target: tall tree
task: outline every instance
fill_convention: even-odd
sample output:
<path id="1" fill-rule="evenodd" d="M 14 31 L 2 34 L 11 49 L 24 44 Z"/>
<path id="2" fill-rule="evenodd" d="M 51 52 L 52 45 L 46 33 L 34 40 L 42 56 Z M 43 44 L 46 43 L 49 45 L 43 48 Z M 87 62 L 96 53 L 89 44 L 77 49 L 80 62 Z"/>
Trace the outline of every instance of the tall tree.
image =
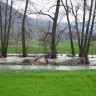
<path id="1" fill-rule="evenodd" d="M 69 15 L 70 11 L 69 7 L 70 8 L 68 5 L 68 0 L 66 0 L 66 6 L 63 1 L 64 0 L 61 0 L 63 6 L 66 13 L 67 20 L 68 24 L 69 33 L 70 39 L 71 48 L 72 56 L 75 56 L 75 52 L 73 40 L 72 36 L 71 25 Z"/>
<path id="2" fill-rule="evenodd" d="M 82 18 L 83 16 L 83 22 L 81 24 L 82 27 L 81 28 L 82 31 L 80 33 L 78 29 L 80 26 L 78 23 L 78 17 L 79 19 L 78 15 L 77 10 L 81 10 L 78 8 L 82 6 L 76 6 L 79 7 L 75 10 L 77 11 L 75 12 L 73 7 L 75 6 L 73 5 L 71 0 L 70 1 L 70 2 L 72 13 L 75 19 L 75 23 L 77 31 L 78 43 L 79 52 L 80 62 L 82 64 L 89 64 L 88 56 L 91 40 L 91 39 L 93 31 L 94 23 L 96 12 L 95 13 L 96 9 L 96 0 L 90 0 L 89 6 L 88 6 L 87 1 L 88 0 L 84 0 L 83 9 L 83 13 Z M 88 18 L 86 21 L 86 17 L 87 15 L 88 17 Z M 86 12 L 88 12 L 88 14 L 86 15 Z M 87 8 L 87 6 L 88 7 L 88 11 Z"/>
<path id="3" fill-rule="evenodd" d="M 89 14 L 87 22 L 85 21 L 86 17 L 87 4 L 86 0 L 84 0 L 84 4 L 83 11 L 84 9 L 83 18 L 82 31 L 81 35 L 81 39 L 80 50 L 79 55 L 81 58 L 81 63 L 88 64 L 89 64 L 88 56 L 90 44 L 93 31 L 94 22 L 95 18 L 96 4 L 96 0 L 95 1 L 94 3 L 94 0 L 91 0 L 90 5 L 88 10 L 89 12 Z M 92 25 L 91 23 L 92 20 Z M 95 6 L 94 4 L 95 2 Z M 85 26 L 86 24 L 86 28 Z M 90 28 L 91 26 L 91 30 Z"/>
<path id="4" fill-rule="evenodd" d="M 88 37 L 86 46 L 85 53 L 86 58 L 87 58 L 85 63 L 89 62 L 88 61 L 88 57 L 90 45 L 93 32 L 94 25 L 95 21 L 96 11 L 96 0 L 95 0 L 95 4 L 93 14 L 92 18 L 91 29 L 90 29 Z"/>
<path id="5" fill-rule="evenodd" d="M 56 58 L 57 51 L 56 48 L 56 41 L 55 43 L 56 36 L 56 32 L 57 22 L 58 16 L 60 5 L 60 0 L 57 0 L 57 2 L 55 14 L 53 20 L 52 35 L 52 39 L 51 43 L 52 41 L 51 48 L 51 57 L 52 59 Z"/>
<path id="6" fill-rule="evenodd" d="M 78 20 L 78 15 L 79 5 L 76 5 L 74 9 L 74 7 L 72 1 L 73 0 L 70 0 L 70 2 L 72 13 L 75 19 L 75 26 L 77 33 L 78 45 L 79 53 L 80 51 L 80 33 L 78 23 L 79 23 Z"/>
<path id="7" fill-rule="evenodd" d="M 25 8 L 23 17 L 22 22 L 21 30 L 22 40 L 22 56 L 24 57 L 28 56 L 27 55 L 26 49 L 27 51 L 26 47 L 26 43 L 25 40 L 26 42 L 25 34 L 26 36 L 25 28 L 25 24 L 26 14 L 28 6 L 28 0 L 26 0 Z"/>
<path id="8" fill-rule="evenodd" d="M 5 23 L 4 23 L 4 27 L 2 26 L 3 25 L 3 20 L 2 20 L 2 10 L 1 9 L 2 8 L 0 3 L 0 27 L 1 27 L 1 55 L 2 57 L 6 57 L 7 56 L 8 44 L 9 43 L 9 34 L 10 34 L 10 29 L 11 29 L 11 21 L 12 21 L 12 6 L 13 6 L 13 0 L 11 0 L 11 5 L 9 9 L 10 9 L 9 13 L 8 13 L 8 0 L 6 0 L 6 8 L 5 8 Z M 9 14 L 9 16 L 8 15 Z M 0 2 L 1 3 L 1 2 Z"/>
<path id="9" fill-rule="evenodd" d="M 84 39 L 84 35 L 85 23 L 86 10 L 86 0 L 84 0 L 83 13 L 83 22 L 82 27 L 81 38 L 80 51 L 79 56 L 82 57 L 83 57 L 84 47 L 83 48 Z"/>
<path id="10" fill-rule="evenodd" d="M 50 55 L 51 53 L 51 58 L 54 59 L 56 58 L 57 51 L 56 48 L 56 44 L 57 46 L 56 41 L 56 35 L 57 23 L 59 11 L 60 5 L 60 1 L 62 0 L 56 0 L 56 5 L 51 6 L 48 11 L 49 12 L 51 8 L 56 7 L 55 11 L 54 16 L 52 16 L 49 14 L 44 12 L 43 13 L 41 9 L 40 12 L 35 12 L 31 13 L 30 11 L 30 14 L 36 14 L 48 16 L 50 19 L 51 17 L 52 23 L 52 30 L 51 34 L 50 33 L 48 34 L 48 33 L 44 36 L 47 37 L 46 35 L 50 35 L 51 35 L 51 48 L 50 47 L 51 51 Z"/>
<path id="11" fill-rule="evenodd" d="M 3 34 L 2 31 L 2 14 L 1 9 L 2 11 L 1 6 L 1 1 L 0 4 L 0 30 L 1 42 L 1 47 L 0 52 L 2 48 L 3 50 L 2 46 L 3 48 L 2 43 L 3 45 L 3 41 L 2 37 L 3 39 L 2 34 Z"/>

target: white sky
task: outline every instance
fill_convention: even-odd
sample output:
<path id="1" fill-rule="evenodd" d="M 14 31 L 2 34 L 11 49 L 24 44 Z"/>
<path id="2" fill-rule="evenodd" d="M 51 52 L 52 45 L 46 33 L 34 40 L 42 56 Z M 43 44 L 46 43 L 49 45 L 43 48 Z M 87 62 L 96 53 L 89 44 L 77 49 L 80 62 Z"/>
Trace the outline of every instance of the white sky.
<path id="1" fill-rule="evenodd" d="M 36 8 L 34 9 L 41 10 L 43 9 L 43 12 L 47 13 L 53 16 L 54 10 L 55 12 L 55 7 L 52 7 L 49 13 L 48 10 L 52 5 L 56 5 L 56 0 L 30 0 L 34 6 Z M 18 9 L 20 10 L 18 11 L 23 12 L 25 4 L 25 3 L 23 2 L 27 0 L 13 0 L 15 1 L 13 7 L 16 9 L 20 8 Z M 38 16 L 31 14 L 32 15 L 27 15 L 32 17 L 35 18 L 45 18 L 45 16 Z M 70 20 L 71 22 L 74 21 L 73 15 L 72 17 L 70 14 Z M 60 8 L 60 14 L 61 14 L 64 13 L 63 8 Z M 32 4 L 31 6 L 29 3 L 29 7 L 28 10 L 31 10 L 29 9 L 33 10 Z M 64 16 L 62 20 L 65 22 L 67 22 L 66 16 L 65 18 Z M 79 11 L 79 14 L 82 14 L 82 11 Z M 82 21 L 82 18 L 79 17 L 80 21 Z M 0 0 L 5 2 L 7 0 Z M 9 1 L 9 6 L 10 4 L 10 0 Z M 47 19 L 49 19 L 48 16 Z M 72 0 L 75 1 L 77 0 Z M 62 15 L 58 15 L 60 16 Z M 79 1 L 80 0 L 78 0 L 78 1 Z M 74 3 L 75 5 L 75 2 Z"/>

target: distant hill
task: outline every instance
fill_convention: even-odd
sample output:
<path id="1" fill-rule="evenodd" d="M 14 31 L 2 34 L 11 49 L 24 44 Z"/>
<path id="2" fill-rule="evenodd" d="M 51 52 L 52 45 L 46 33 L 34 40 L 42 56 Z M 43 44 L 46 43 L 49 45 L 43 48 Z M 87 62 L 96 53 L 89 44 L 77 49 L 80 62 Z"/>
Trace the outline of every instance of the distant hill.
<path id="1" fill-rule="evenodd" d="M 39 34 L 40 36 L 40 32 L 44 29 L 47 29 L 48 23 L 48 21 L 46 20 L 41 19 L 33 18 L 27 16 L 26 19 L 26 28 L 27 36 L 29 33 L 29 36 L 34 38 L 38 36 Z M 15 36 L 16 38 L 16 34 L 18 37 L 18 33 L 20 36 L 21 28 L 23 14 L 21 13 L 17 10 L 13 8 L 12 11 L 12 26 L 11 35 Z M 4 2 L 0 1 L 2 9 L 2 12 L 3 22 L 4 24 L 5 14 L 5 8 L 6 4 Z M 9 11 L 10 6 L 8 6 L 8 17 L 9 15 L 10 9 Z"/>
<path id="2" fill-rule="evenodd" d="M 44 34 L 44 33 L 48 32 L 49 24 L 50 22 L 50 30 L 49 30 L 51 33 L 52 29 L 52 21 L 47 20 L 43 19 L 33 18 L 27 16 L 26 19 L 26 37 L 30 38 L 29 37 L 32 39 L 37 38 L 37 39 L 42 38 L 42 37 Z M 10 38 L 16 39 L 17 38 L 21 39 L 21 26 L 23 14 L 21 13 L 17 10 L 13 8 L 12 11 L 12 28 Z M 59 24 L 57 28 L 57 34 L 59 34 L 60 30 L 62 30 L 67 27 L 67 23 L 62 22 L 62 23 Z M 5 14 L 5 5 L 6 7 L 5 3 L 4 3 L 0 1 L 0 2 L 2 6 L 2 12 L 3 18 Z M 67 36 L 65 35 L 69 33 L 68 32 L 68 29 L 66 29 L 66 34 L 63 35 L 62 34 L 62 39 L 65 38 L 65 39 L 69 37 L 68 34 Z M 10 6 L 8 6 L 8 12 L 9 14 L 9 10 Z M 4 22 L 4 18 L 3 19 Z"/>

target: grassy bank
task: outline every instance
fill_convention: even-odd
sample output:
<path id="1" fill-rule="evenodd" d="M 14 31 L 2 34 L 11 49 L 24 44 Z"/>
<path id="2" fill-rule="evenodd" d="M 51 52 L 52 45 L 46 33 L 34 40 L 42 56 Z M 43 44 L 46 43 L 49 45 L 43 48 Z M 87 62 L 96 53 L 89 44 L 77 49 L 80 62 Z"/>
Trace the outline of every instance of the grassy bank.
<path id="1" fill-rule="evenodd" d="M 34 40 L 27 43 L 27 53 L 32 53 L 36 54 L 40 53 L 44 53 L 42 45 L 42 42 L 41 42 Z M 67 40 L 68 41 L 59 42 L 58 46 L 57 47 L 57 52 L 60 53 L 65 54 L 63 53 L 67 54 L 65 53 L 70 54 L 71 53 L 70 44 L 71 43 Z M 11 42 L 8 49 L 8 53 L 18 53 L 16 54 L 22 53 L 21 49 L 22 50 L 21 44 L 22 46 L 21 42 L 16 43 L 16 45 L 13 41 L 12 44 Z M 96 45 L 90 47 L 90 52 L 88 53 L 92 54 L 96 54 Z M 74 45 L 76 53 L 78 53 L 78 48 L 77 43 L 78 45 L 77 41 L 74 41 Z"/>
<path id="2" fill-rule="evenodd" d="M 95 96 L 96 94 L 96 72 L 95 70 L 91 70 L 75 71 L 30 71 L 32 70 L 28 71 L 27 70 L 25 71 L 0 71 L 0 96 Z"/>
<path id="3" fill-rule="evenodd" d="M 36 41 L 37 40 L 33 40 L 27 43 L 27 53 L 34 53 L 32 54 L 44 53 L 43 47 L 42 46 L 42 42 Z M 70 54 L 71 52 L 70 46 L 70 42 L 67 40 L 68 41 L 59 42 L 58 46 L 57 47 L 57 52 L 59 53 L 66 54 Z M 15 42 L 12 42 L 11 40 L 11 42 L 8 49 L 8 53 L 17 53 L 17 54 L 22 53 L 21 49 L 22 50 L 21 44 L 22 46 L 21 42 L 19 42 L 15 44 Z M 96 54 L 96 50 L 95 52 L 96 48 L 96 45 L 90 47 L 90 52 L 88 53 L 92 54 Z M 78 48 L 77 43 L 78 45 L 77 41 L 74 41 L 74 45 L 76 53 L 78 53 Z"/>

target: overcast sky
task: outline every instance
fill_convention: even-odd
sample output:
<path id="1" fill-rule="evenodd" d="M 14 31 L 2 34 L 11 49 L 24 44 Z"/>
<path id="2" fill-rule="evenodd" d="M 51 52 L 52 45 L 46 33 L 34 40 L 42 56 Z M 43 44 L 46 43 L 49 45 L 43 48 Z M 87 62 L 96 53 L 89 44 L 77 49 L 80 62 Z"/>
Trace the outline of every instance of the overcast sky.
<path id="1" fill-rule="evenodd" d="M 32 2 L 32 4 L 29 4 L 29 6 L 28 6 L 28 10 L 32 10 L 34 9 L 40 11 L 40 10 L 43 10 L 43 12 L 47 12 L 47 11 L 49 9 L 49 7 L 57 3 L 55 2 L 56 0 L 30 0 Z M 24 1 L 26 1 L 26 0 L 13 0 L 15 1 L 13 7 L 18 10 L 18 7 L 20 12 L 23 12 L 25 6 L 25 2 Z M 53 13 L 55 11 L 55 8 L 54 7 L 50 10 L 50 12 L 48 12 L 50 15 L 53 15 Z M 34 15 L 30 15 L 31 17 L 37 18 L 37 16 Z M 6 2 L 6 0 L 0 0 L 4 2 Z M 11 0 L 9 0 L 9 5 L 10 5 L 10 2 Z M 39 16 L 39 17 L 42 17 L 42 16 Z M 34 8 L 32 6 L 34 6 Z M 33 4 L 33 5 L 32 5 Z"/>
<path id="2" fill-rule="evenodd" d="M 33 10 L 35 8 L 35 10 L 40 10 L 38 11 L 43 10 L 43 12 L 45 12 L 46 14 L 46 12 L 51 15 L 53 16 L 55 14 L 53 14 L 55 11 L 55 7 L 52 7 L 49 13 L 48 10 L 52 5 L 56 5 L 56 0 L 29 0 L 31 1 L 33 5 L 30 4 L 29 5 L 28 11 L 29 10 Z M 15 1 L 13 7 L 16 9 L 20 8 L 18 9 L 20 10 L 18 11 L 23 12 L 25 4 L 25 2 L 23 2 L 27 0 L 13 0 Z M 35 18 L 41 18 L 45 16 L 39 16 L 31 15 L 27 15 Z M 63 10 L 65 10 L 62 8 L 64 7 L 60 8 L 60 15 L 59 15 L 60 17 L 63 12 L 64 14 Z M 72 17 L 70 14 L 70 20 L 71 22 L 74 21 L 73 15 Z M 64 22 L 67 22 L 67 20 L 65 16 L 63 19 Z M 82 11 L 79 11 L 79 14 L 82 14 Z M 73 0 L 74 5 L 75 4 L 75 0 Z M 1 0 L 5 2 L 7 0 Z M 10 4 L 10 0 L 9 1 L 9 6 Z M 32 5 L 33 6 L 35 7 L 33 9 Z M 81 17 L 80 20 L 82 21 Z M 46 17 L 46 18 L 50 19 L 47 17 Z M 78 1 L 79 1 L 80 0 L 78 0 Z"/>

